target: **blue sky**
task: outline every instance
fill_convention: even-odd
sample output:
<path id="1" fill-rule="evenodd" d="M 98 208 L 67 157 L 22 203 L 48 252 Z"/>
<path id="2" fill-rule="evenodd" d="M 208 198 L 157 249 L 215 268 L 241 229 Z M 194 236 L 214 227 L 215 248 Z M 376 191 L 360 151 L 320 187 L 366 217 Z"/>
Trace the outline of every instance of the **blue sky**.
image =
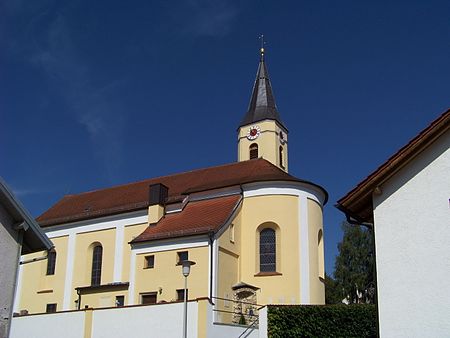
<path id="1" fill-rule="evenodd" d="M 342 236 L 340 225 L 344 216 L 333 207 L 335 202 L 450 106 L 450 23 L 450 1 L 442 1 L 267 1 L 197 0 L 175 1 L 107 1 L 5 0 L 0 3 L 0 130 L 1 153 L 0 173 L 33 215 L 37 216 L 63 196 L 146 178 L 236 161 L 236 128 L 246 111 L 257 67 L 260 33 L 266 36 L 267 63 L 279 111 L 289 131 L 289 166 L 291 174 L 320 184 L 329 191 L 330 200 L 324 211 L 326 262 L 327 272 L 332 272 L 338 243 Z"/>

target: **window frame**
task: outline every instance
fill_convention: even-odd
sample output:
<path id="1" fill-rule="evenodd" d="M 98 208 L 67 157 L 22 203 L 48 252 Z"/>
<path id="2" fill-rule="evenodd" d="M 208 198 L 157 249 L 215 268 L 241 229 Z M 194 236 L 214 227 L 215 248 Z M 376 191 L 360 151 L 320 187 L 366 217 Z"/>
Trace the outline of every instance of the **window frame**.
<path id="1" fill-rule="evenodd" d="M 56 266 L 56 262 L 57 254 L 55 250 L 52 250 L 48 252 L 47 257 L 47 264 L 46 275 L 53 275 L 55 274 Z"/>
<path id="2" fill-rule="evenodd" d="M 318 245 L 317 247 L 318 251 L 317 255 L 318 263 L 318 275 L 319 279 L 324 280 L 325 280 L 325 264 L 324 259 L 325 261 L 324 252 L 324 251 L 323 230 L 320 228 L 318 232 Z"/>
<path id="3" fill-rule="evenodd" d="M 155 264 L 155 255 L 148 255 L 144 257 L 144 269 L 153 269 Z M 149 264 L 149 259 L 151 259 L 151 264 Z"/>
<path id="4" fill-rule="evenodd" d="M 283 154 L 284 150 L 283 146 L 280 145 L 279 148 L 279 163 L 281 168 L 284 169 L 285 169 L 284 162 L 284 158 L 283 160 L 284 155 Z"/>
<path id="5" fill-rule="evenodd" d="M 97 244 L 93 247 L 92 252 L 92 256 L 91 277 L 91 286 L 97 286 L 101 285 L 102 266 L 103 256 L 103 248 L 101 244 Z"/>
<path id="6" fill-rule="evenodd" d="M 229 229 L 229 232 L 230 238 L 229 238 L 231 243 L 235 243 L 235 226 L 232 222 Z"/>
<path id="7" fill-rule="evenodd" d="M 177 254 L 177 264 L 181 263 L 182 261 L 189 260 L 189 252 L 185 250 L 186 251 L 178 251 Z M 181 255 L 184 255 L 182 254 L 186 254 L 186 259 L 181 259 Z"/>
<path id="8" fill-rule="evenodd" d="M 257 143 L 252 143 L 249 147 L 249 159 L 257 159 L 259 156 L 259 147 Z M 255 153 L 256 151 L 256 155 Z"/>
<path id="9" fill-rule="evenodd" d="M 46 306 L 46 313 L 56 313 L 57 311 L 57 303 L 47 303 Z"/>
<path id="10" fill-rule="evenodd" d="M 156 304 L 157 302 L 157 298 L 158 292 L 154 291 L 156 292 L 149 292 L 141 293 L 140 296 L 140 304 L 143 305 L 147 305 Z M 144 303 L 144 297 L 148 297 L 149 296 L 154 297 L 155 301 L 153 302 Z"/>
<path id="11" fill-rule="evenodd" d="M 264 274 L 271 273 L 277 273 L 277 231 L 270 227 L 263 227 L 259 232 L 259 272 Z M 267 243 L 263 243 L 262 240 L 264 237 L 271 240 L 271 241 Z M 270 232 L 270 236 L 274 235 L 273 236 L 273 240 L 266 235 Z M 268 246 L 273 246 L 273 249 L 269 250 Z M 268 259 L 274 262 L 267 262 Z M 262 259 L 264 256 L 264 260 Z"/>
<path id="12" fill-rule="evenodd" d="M 177 289 L 176 292 L 177 297 L 176 298 L 177 301 L 184 301 L 184 289 Z M 186 298 L 188 301 L 189 297 L 189 289 L 186 289 L 186 296 L 187 296 Z M 180 296 L 180 295 L 182 295 L 181 299 Z"/>
<path id="13" fill-rule="evenodd" d="M 115 306 L 118 307 L 123 307 L 125 304 L 125 296 L 123 295 L 116 295 L 115 300 Z"/>

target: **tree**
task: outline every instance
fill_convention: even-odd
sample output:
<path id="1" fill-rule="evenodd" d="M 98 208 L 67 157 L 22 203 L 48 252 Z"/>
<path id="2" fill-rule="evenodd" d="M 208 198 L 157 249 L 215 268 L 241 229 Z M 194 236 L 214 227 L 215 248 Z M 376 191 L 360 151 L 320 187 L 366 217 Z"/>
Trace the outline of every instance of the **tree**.
<path id="1" fill-rule="evenodd" d="M 340 304 L 345 297 L 342 294 L 342 290 L 340 290 L 336 282 L 332 277 L 327 274 L 325 274 L 325 303 L 328 304 Z"/>
<path id="2" fill-rule="evenodd" d="M 334 277 L 335 277 L 336 288 L 342 290 L 342 293 L 350 304 L 359 303 L 374 303 L 376 286 L 375 283 L 375 268 L 374 241 L 372 229 L 369 229 L 343 222 L 342 226 L 344 233 L 342 242 L 338 244 L 339 255 L 336 257 Z"/>

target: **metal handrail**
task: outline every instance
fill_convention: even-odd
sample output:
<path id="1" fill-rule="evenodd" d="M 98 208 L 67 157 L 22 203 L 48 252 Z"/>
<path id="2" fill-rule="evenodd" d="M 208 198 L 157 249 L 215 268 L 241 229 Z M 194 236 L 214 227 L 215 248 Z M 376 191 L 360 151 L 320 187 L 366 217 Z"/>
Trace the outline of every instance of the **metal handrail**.
<path id="1" fill-rule="evenodd" d="M 213 311 L 218 312 L 228 313 L 235 314 L 243 314 L 244 316 L 251 317 L 258 317 L 258 315 L 252 314 L 244 314 L 240 312 L 230 311 L 225 310 L 213 309 Z"/>
<path id="2" fill-rule="evenodd" d="M 244 337 L 244 335 L 248 330 L 252 328 L 253 329 L 255 329 L 255 327 L 259 320 L 259 317 L 255 319 L 244 331 L 238 338 Z M 250 332 L 249 333 L 250 335 Z"/>
<path id="3" fill-rule="evenodd" d="M 264 307 L 264 305 L 242 301 L 227 298 L 217 297 L 211 297 L 212 299 L 216 299 L 230 301 L 234 303 L 238 303 L 245 304 L 253 305 L 259 307 L 259 308 Z"/>
<path id="4" fill-rule="evenodd" d="M 234 315 L 240 315 L 247 319 L 248 322 L 251 322 L 247 325 L 245 325 L 245 329 L 239 336 L 239 338 L 244 338 L 248 336 L 257 326 L 259 322 L 259 316 L 258 311 L 265 306 L 259 304 L 246 301 L 232 299 L 219 297 L 212 297 L 210 298 L 220 300 L 232 302 L 234 304 L 246 305 L 250 305 L 256 311 L 248 313 L 244 313 L 238 309 L 231 310 L 219 309 L 213 309 L 214 312 L 221 313 L 225 313 L 232 314 L 234 319 Z"/>

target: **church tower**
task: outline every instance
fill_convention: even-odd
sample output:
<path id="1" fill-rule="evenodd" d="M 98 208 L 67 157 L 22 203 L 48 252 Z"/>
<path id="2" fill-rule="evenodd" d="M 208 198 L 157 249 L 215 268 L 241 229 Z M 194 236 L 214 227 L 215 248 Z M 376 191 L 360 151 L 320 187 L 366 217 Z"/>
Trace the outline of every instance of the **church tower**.
<path id="1" fill-rule="evenodd" d="M 274 97 L 264 57 L 265 50 L 261 47 L 260 54 L 260 59 L 255 82 L 252 93 L 249 105 L 248 110 L 240 124 L 238 130 L 238 161 L 245 161 L 251 159 L 262 157 L 287 172 L 288 170 L 288 131 L 282 122 L 276 106 Z"/>

